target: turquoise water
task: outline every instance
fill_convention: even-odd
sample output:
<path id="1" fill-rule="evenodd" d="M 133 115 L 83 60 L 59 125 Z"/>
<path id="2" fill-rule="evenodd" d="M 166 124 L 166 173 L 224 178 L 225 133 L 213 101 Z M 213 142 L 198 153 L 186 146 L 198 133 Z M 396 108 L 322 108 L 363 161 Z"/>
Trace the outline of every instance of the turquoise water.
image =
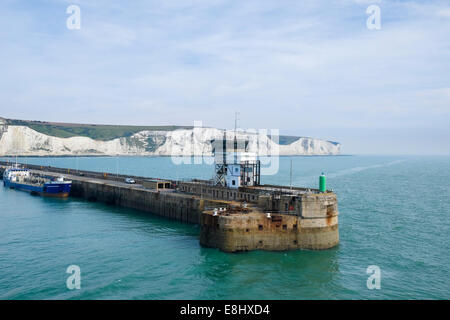
<path id="1" fill-rule="evenodd" d="M 34 197 L 26 193 L 6 189 L 0 186 L 0 299 L 302 299 L 450 299 L 449 215 L 450 211 L 450 157 L 378 156 L 332 156 L 328 157 L 281 157 L 278 175 L 263 177 L 262 183 L 289 184 L 290 159 L 293 161 L 293 185 L 317 187 L 320 171 L 325 171 L 328 177 L 328 186 L 338 194 L 341 244 L 334 249 L 323 251 L 253 252 L 237 254 L 227 254 L 214 249 L 202 248 L 198 242 L 199 226 L 184 224 L 160 218 L 144 213 L 76 199 L 54 199 Z M 174 165 L 170 158 L 123 157 L 119 158 L 21 158 L 20 162 L 168 178 L 211 177 L 213 168 L 208 165 Z M 81 290 L 66 289 L 66 268 L 73 263 L 81 268 Z M 367 278 L 366 269 L 371 264 L 381 268 L 381 290 L 369 290 L 366 285 Z"/>

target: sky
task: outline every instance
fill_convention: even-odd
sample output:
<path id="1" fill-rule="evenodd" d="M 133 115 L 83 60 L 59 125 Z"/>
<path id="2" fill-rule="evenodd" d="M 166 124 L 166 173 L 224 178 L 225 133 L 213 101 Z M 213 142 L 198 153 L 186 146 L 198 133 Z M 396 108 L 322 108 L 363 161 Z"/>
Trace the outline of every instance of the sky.
<path id="1" fill-rule="evenodd" d="M 1 0 L 0 8 L 0 117 L 16 119 L 84 123 L 145 125 L 193 125 L 194 121 L 202 121 L 205 127 L 233 128 L 235 112 L 239 112 L 238 127 L 253 129 L 279 129 L 281 134 L 313 137 L 342 142 L 342 154 L 450 154 L 450 1 L 348 0 L 142 0 L 69 0 Z M 369 15 L 366 11 L 371 4 L 380 7 L 381 28 L 373 31 L 366 26 Z M 65 12 L 70 4 L 80 7 L 80 29 L 68 29 L 66 20 L 72 15 Z"/>

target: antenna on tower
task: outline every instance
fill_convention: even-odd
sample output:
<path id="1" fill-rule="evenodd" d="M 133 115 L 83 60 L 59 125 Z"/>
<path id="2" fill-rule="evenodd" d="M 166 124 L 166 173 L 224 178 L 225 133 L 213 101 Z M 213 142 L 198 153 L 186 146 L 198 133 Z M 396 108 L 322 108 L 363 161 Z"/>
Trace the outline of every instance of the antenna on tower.
<path id="1" fill-rule="evenodd" d="M 290 161 L 290 188 L 292 191 L 292 158 Z"/>
<path id="2" fill-rule="evenodd" d="M 237 161 L 237 148 L 238 150 L 237 141 L 237 126 L 238 116 L 239 112 L 235 111 L 235 120 L 234 137 L 234 156 L 235 164 Z"/>

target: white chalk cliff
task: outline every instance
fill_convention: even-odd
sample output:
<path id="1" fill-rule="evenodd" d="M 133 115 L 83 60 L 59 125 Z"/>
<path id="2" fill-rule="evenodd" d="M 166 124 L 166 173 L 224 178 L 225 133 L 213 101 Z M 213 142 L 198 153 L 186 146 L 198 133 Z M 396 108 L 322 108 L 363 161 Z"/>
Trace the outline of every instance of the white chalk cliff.
<path id="1" fill-rule="evenodd" d="M 223 137 L 224 130 L 212 128 L 179 129 L 171 131 L 140 131 L 128 137 L 122 137 L 107 141 L 95 140 L 88 137 L 79 136 L 66 138 L 51 136 L 38 132 L 26 126 L 16 125 L 8 125 L 0 122 L 0 155 L 45 156 L 98 155 L 142 155 L 165 156 L 182 156 L 201 155 L 208 156 L 212 154 L 212 147 L 211 140 Z M 265 135 L 241 132 L 237 136 L 249 140 L 249 151 L 261 155 L 335 155 L 340 153 L 340 144 L 319 139 L 301 137 L 290 144 L 284 145 L 276 143 L 276 139 L 272 139 Z M 229 139 L 233 133 L 228 133 Z"/>

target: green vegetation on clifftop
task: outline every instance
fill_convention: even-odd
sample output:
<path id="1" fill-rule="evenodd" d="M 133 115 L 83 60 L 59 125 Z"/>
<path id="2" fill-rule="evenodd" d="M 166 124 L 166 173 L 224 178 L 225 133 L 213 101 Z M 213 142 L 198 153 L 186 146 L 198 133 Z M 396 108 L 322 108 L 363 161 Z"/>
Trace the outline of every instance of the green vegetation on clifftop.
<path id="1" fill-rule="evenodd" d="M 105 141 L 123 137 L 129 137 L 138 132 L 146 130 L 149 131 L 170 131 L 178 129 L 189 129 L 193 126 L 138 126 L 116 125 L 75 124 L 45 122 L 37 121 L 15 120 L 7 119 L 7 123 L 10 125 L 18 125 L 30 127 L 32 129 L 43 134 L 62 138 L 66 138 L 78 136 L 85 136 L 97 140 L 101 140 Z"/>

